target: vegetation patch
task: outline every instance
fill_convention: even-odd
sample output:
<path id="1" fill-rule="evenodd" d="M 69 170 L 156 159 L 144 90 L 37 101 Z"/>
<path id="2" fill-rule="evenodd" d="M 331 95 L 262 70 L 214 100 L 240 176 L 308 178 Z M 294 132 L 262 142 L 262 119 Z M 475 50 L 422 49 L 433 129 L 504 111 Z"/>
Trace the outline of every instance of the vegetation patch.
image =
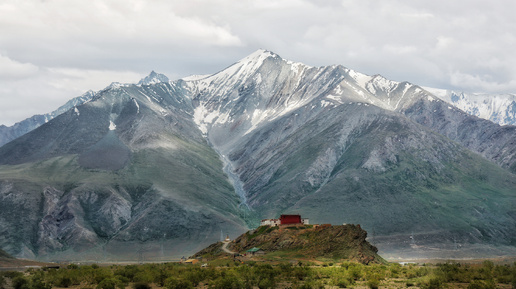
<path id="1" fill-rule="evenodd" d="M 434 265 L 419 265 L 411 264 L 404 266 L 396 263 L 364 265 L 360 263 L 352 262 L 314 264 L 309 262 L 292 264 L 286 261 L 274 264 L 266 262 L 250 262 L 244 263 L 227 261 L 224 265 L 219 258 L 216 262 L 208 262 L 208 266 L 174 263 L 131 265 L 123 266 L 71 265 L 57 269 L 29 269 L 25 273 L 9 271 L 0 272 L 0 288 L 30 289 L 71 288 L 96 288 L 115 289 L 132 288 L 136 289 L 157 288 L 429 288 L 516 288 L 516 263 L 510 264 L 496 265 L 489 261 L 476 264 L 463 264 L 451 262 Z"/>

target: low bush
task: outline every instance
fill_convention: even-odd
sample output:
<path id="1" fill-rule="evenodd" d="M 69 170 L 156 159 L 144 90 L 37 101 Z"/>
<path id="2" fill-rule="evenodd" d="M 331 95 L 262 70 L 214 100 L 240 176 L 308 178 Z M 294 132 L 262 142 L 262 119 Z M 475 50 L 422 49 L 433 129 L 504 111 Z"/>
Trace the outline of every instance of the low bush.
<path id="1" fill-rule="evenodd" d="M 97 288 L 98 289 L 112 289 L 119 288 L 121 289 L 125 288 L 121 286 L 123 286 L 119 280 L 113 277 L 109 277 L 111 278 L 106 278 L 99 282 Z"/>
<path id="2" fill-rule="evenodd" d="M 23 276 L 18 276 L 12 279 L 12 285 L 14 289 L 30 289 L 30 287 L 29 280 Z"/>
<path id="3" fill-rule="evenodd" d="M 235 276 L 231 274 L 226 274 L 225 276 L 221 276 L 215 280 L 213 280 L 210 284 L 210 288 L 217 289 L 239 289 L 244 288 L 242 282 Z"/>
<path id="4" fill-rule="evenodd" d="M 73 283 L 71 278 L 67 276 L 59 276 L 54 283 L 55 286 L 60 287 L 67 288 L 74 284 Z"/>
<path id="5" fill-rule="evenodd" d="M 380 281 L 377 279 L 375 278 L 371 278 L 373 279 L 369 279 L 367 282 L 368 287 L 372 289 L 378 289 L 379 287 Z"/>
<path id="6" fill-rule="evenodd" d="M 186 280 L 181 280 L 173 277 L 169 277 L 165 282 L 165 288 L 170 289 L 190 289 L 194 288 L 193 284 L 190 281 Z"/>
<path id="7" fill-rule="evenodd" d="M 149 289 L 153 288 L 147 283 L 141 282 L 137 282 L 133 284 L 133 289 Z"/>
<path id="8" fill-rule="evenodd" d="M 439 289 L 443 288 L 443 283 L 441 278 L 440 277 L 436 277 L 434 276 L 419 284 L 417 285 L 422 289 Z"/>

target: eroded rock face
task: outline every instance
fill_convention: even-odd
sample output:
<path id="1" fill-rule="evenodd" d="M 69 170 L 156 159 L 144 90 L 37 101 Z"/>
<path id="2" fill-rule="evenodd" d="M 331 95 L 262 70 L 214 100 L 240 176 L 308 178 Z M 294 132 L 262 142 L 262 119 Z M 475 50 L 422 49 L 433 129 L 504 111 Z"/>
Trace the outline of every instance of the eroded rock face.
<path id="1" fill-rule="evenodd" d="M 120 253 L 126 249 L 118 247 L 125 243 L 138 249 L 139 244 L 162 244 L 160 248 L 149 248 L 147 254 L 153 259 L 166 256 L 160 255 L 159 250 L 163 250 L 164 243 L 170 255 L 173 251 L 178 255 L 197 249 L 219 236 L 221 230 L 234 234 L 243 231 L 240 224 L 225 220 L 223 216 L 212 212 L 189 208 L 163 196 L 161 193 L 150 188 L 136 190 L 132 188 L 80 187 L 64 192 L 51 187 L 43 188 L 41 194 L 28 195 L 25 190 L 19 191 L 14 183 L 3 183 L 0 192 L 1 208 L 3 212 L 9 212 L 10 220 L 6 214 L 1 214 L 0 231 L 5 232 L 0 240 L 3 247 L 19 256 L 48 258 L 59 251 L 58 258 L 72 258 L 79 255 L 84 257 L 96 255 L 103 251 L 109 259 L 127 258 Z M 181 251 L 185 243 L 191 243 L 193 239 L 201 241 Z M 30 207 L 35 209 L 30 213 L 23 210 Z M 37 230 L 32 229 L 33 223 L 37 223 Z M 13 239 L 22 241 L 12 244 Z M 111 241 L 119 246 L 110 246 Z"/>

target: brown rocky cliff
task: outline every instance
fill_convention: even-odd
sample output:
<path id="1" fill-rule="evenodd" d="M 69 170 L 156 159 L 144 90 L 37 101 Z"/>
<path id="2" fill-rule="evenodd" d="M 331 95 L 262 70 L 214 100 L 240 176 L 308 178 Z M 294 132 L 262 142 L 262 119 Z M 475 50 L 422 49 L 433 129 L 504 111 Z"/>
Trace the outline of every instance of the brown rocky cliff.
<path id="1" fill-rule="evenodd" d="M 266 252 L 286 251 L 293 252 L 298 256 L 304 256 L 310 259 L 321 257 L 329 258 L 337 260 L 351 260 L 367 264 L 371 262 L 382 262 L 382 258 L 377 255 L 378 249 L 366 241 L 367 232 L 358 225 L 342 225 L 336 226 L 324 225 L 322 226 L 274 227 L 263 226 L 242 235 L 233 241 L 229 246 L 232 251 L 243 252 L 254 247 L 257 247 Z"/>

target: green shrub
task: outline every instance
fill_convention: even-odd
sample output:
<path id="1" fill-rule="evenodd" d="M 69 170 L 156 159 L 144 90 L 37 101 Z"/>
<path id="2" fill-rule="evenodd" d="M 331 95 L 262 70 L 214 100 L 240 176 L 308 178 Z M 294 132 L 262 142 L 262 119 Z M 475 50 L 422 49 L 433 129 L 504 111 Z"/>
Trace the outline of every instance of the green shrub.
<path id="1" fill-rule="evenodd" d="M 368 287 L 372 289 L 378 289 L 379 287 L 380 281 L 376 278 L 372 278 L 367 281 L 367 283 Z"/>
<path id="2" fill-rule="evenodd" d="M 30 287 L 29 280 L 23 276 L 18 276 L 12 279 L 12 285 L 14 289 L 30 289 Z"/>
<path id="3" fill-rule="evenodd" d="M 242 283 L 241 283 L 237 277 L 231 274 L 227 274 L 224 276 L 222 276 L 211 282 L 210 281 L 211 284 L 210 288 L 217 289 L 237 289 L 244 288 Z"/>
<path id="4" fill-rule="evenodd" d="M 112 279 L 117 280 L 113 278 L 113 274 L 111 270 L 108 268 L 102 267 L 104 268 L 102 268 L 95 264 L 92 264 L 96 266 L 91 266 L 92 270 L 90 272 L 93 276 L 94 281 L 96 284 L 100 284 L 100 282 L 106 279 Z"/>
<path id="5" fill-rule="evenodd" d="M 42 271 L 39 271 L 39 273 L 33 275 L 31 279 L 31 284 L 30 288 L 35 289 L 51 289 L 52 287 L 51 285 L 44 280 L 44 275 Z"/>
<path id="6" fill-rule="evenodd" d="M 184 273 L 184 279 L 189 281 L 194 285 L 192 286 L 197 286 L 198 284 L 204 280 L 204 270 L 199 268 L 193 268 Z"/>
<path id="7" fill-rule="evenodd" d="M 281 273 L 287 276 L 291 276 L 291 274 L 293 271 L 293 267 L 291 263 L 280 263 L 278 266 L 281 271 Z"/>
<path id="8" fill-rule="evenodd" d="M 135 289 L 151 289 L 151 286 L 147 283 L 141 282 L 138 282 L 134 283 L 132 287 Z"/>
<path id="9" fill-rule="evenodd" d="M 351 264 L 350 262 L 344 262 L 342 263 L 341 263 L 340 267 L 341 265 L 341 267 L 346 269 L 347 270 Z"/>
<path id="10" fill-rule="evenodd" d="M 313 288 L 319 289 L 323 289 L 325 287 L 323 283 L 321 282 L 317 282 L 313 280 L 305 282 L 302 286 L 298 287 L 304 289 L 315 289 Z"/>
<path id="11" fill-rule="evenodd" d="M 141 271 L 140 267 L 136 265 L 126 265 L 128 266 L 124 266 L 119 269 L 115 271 L 115 275 L 119 275 L 128 278 L 132 283 L 134 280 L 135 275 Z"/>
<path id="12" fill-rule="evenodd" d="M 172 277 L 169 277 L 165 282 L 165 288 L 170 289 L 189 289 L 194 288 L 193 284 L 190 281 L 186 280 L 180 280 L 176 278 Z"/>
<path id="13" fill-rule="evenodd" d="M 359 266 L 360 265 L 354 265 L 349 267 L 348 268 L 348 273 L 350 277 L 354 280 L 358 280 L 362 278 L 363 275 L 362 270 Z"/>
<path id="14" fill-rule="evenodd" d="M 58 286 L 56 287 L 60 287 L 67 288 L 74 284 L 73 283 L 71 278 L 67 276 L 59 276 L 57 280 L 55 281 L 54 285 Z"/>
<path id="15" fill-rule="evenodd" d="M 142 270 L 135 274 L 133 281 L 135 282 L 152 283 L 155 279 L 155 277 L 152 271 L 148 270 Z"/>
<path id="16" fill-rule="evenodd" d="M 119 286 L 117 286 L 121 283 L 118 279 L 111 277 L 112 278 L 107 278 L 98 283 L 97 288 L 98 289 L 112 289 L 119 288 Z"/>
<path id="17" fill-rule="evenodd" d="M 260 289 L 264 289 L 273 288 L 275 287 L 275 283 L 274 279 L 262 278 L 264 279 L 259 280 L 258 284 L 258 288 Z"/>
<path id="18" fill-rule="evenodd" d="M 443 288 L 443 283 L 440 277 L 431 277 L 425 282 L 420 283 L 419 286 L 422 289 L 438 289 Z"/>
<path id="19" fill-rule="evenodd" d="M 346 288 L 350 285 L 348 281 L 345 279 L 339 279 L 336 283 L 335 281 L 335 285 L 339 287 L 340 288 Z"/>
<path id="20" fill-rule="evenodd" d="M 478 280 L 474 280 L 468 285 L 467 289 L 495 289 L 496 287 L 496 286 L 493 280 L 484 281 Z"/>
<path id="21" fill-rule="evenodd" d="M 115 278 L 119 280 L 119 286 L 124 287 L 124 288 L 127 287 L 130 281 L 129 279 L 123 276 L 115 276 Z"/>
<path id="22" fill-rule="evenodd" d="M 309 283 L 305 283 L 303 284 L 297 288 L 301 289 L 310 289 L 315 288 Z"/>
<path id="23" fill-rule="evenodd" d="M 401 268 L 402 267 L 398 264 L 392 264 L 389 269 L 390 269 L 390 277 L 394 278 L 398 278 L 400 274 Z"/>
<path id="24" fill-rule="evenodd" d="M 293 271 L 293 276 L 299 280 L 301 281 L 304 280 L 311 275 L 311 269 L 308 267 L 295 267 Z"/>
<path id="25" fill-rule="evenodd" d="M 13 271 L 7 271 L 3 273 L 4 276 L 8 278 L 13 279 L 17 277 L 19 277 L 25 275 L 21 272 Z"/>

